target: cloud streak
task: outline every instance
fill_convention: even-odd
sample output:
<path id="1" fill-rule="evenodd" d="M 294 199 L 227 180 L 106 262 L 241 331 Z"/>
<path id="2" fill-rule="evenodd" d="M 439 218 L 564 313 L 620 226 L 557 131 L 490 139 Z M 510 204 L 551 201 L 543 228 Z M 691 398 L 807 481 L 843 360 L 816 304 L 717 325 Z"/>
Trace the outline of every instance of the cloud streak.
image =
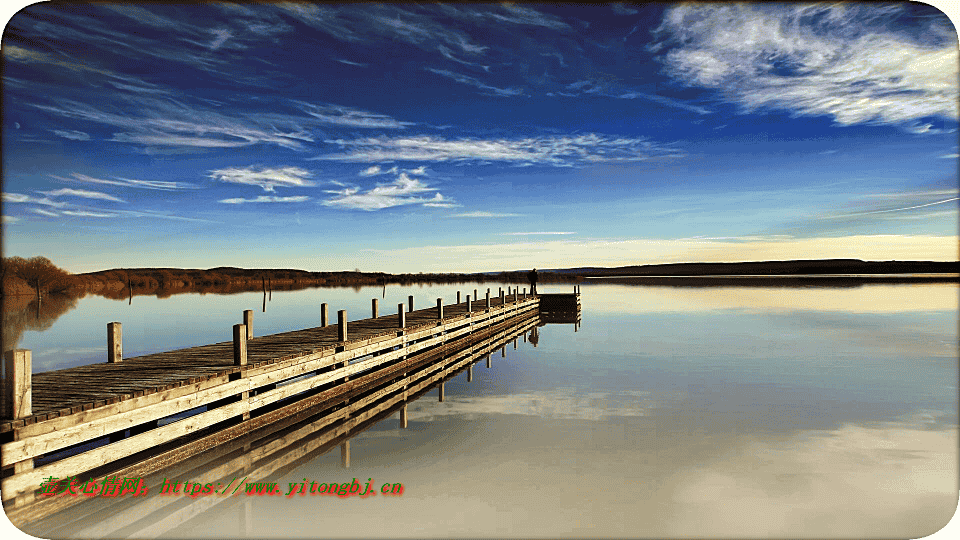
<path id="1" fill-rule="evenodd" d="M 198 186 L 191 184 L 179 182 L 140 180 L 117 177 L 113 179 L 101 179 L 78 173 L 72 173 L 71 177 L 66 177 L 55 175 L 50 175 L 51 177 L 64 182 L 77 183 L 89 183 L 143 189 L 170 191 L 185 189 L 194 189 Z"/>
<path id="2" fill-rule="evenodd" d="M 799 115 L 832 117 L 838 125 L 878 123 L 910 126 L 913 132 L 929 131 L 931 126 L 914 122 L 930 117 L 958 120 L 958 61 L 955 32 L 930 21 L 923 42 L 891 29 L 901 7 L 875 7 L 861 4 L 806 5 L 724 4 L 689 4 L 669 8 L 657 33 L 664 38 L 650 49 L 670 48 L 661 58 L 669 75 L 687 85 L 715 89 L 749 113 L 761 108 L 787 110 Z"/>
<path id="3" fill-rule="evenodd" d="M 348 152 L 322 155 L 313 159 L 358 162 L 413 161 L 441 162 L 456 161 L 493 161 L 558 166 L 570 166 L 587 163 L 617 163 L 636 162 L 659 158 L 676 158 L 685 156 L 684 152 L 671 146 L 658 144 L 644 137 L 616 137 L 594 134 L 572 136 L 557 136 L 516 139 L 445 139 L 429 136 L 394 138 L 370 138 L 350 140 L 330 140 L 325 142 L 343 147 Z"/>
<path id="4" fill-rule="evenodd" d="M 290 196 L 286 197 L 272 196 L 259 196 L 253 199 L 235 198 L 220 200 L 219 203 L 232 204 L 259 203 L 294 203 L 305 202 L 311 199 L 309 196 Z"/>
<path id="5" fill-rule="evenodd" d="M 58 190 L 40 192 L 51 197 L 68 196 L 79 197 L 83 198 L 104 200 L 114 202 L 124 202 L 124 201 L 111 195 L 105 193 L 93 191 L 67 188 L 63 188 Z"/>
<path id="6" fill-rule="evenodd" d="M 268 192 L 272 192 L 278 187 L 308 187 L 316 184 L 308 179 L 314 175 L 310 172 L 300 167 L 289 167 L 256 169 L 252 167 L 242 168 L 227 168 L 210 171 L 209 176 L 214 179 L 221 182 L 257 186 Z"/>
<path id="7" fill-rule="evenodd" d="M 424 197 L 423 194 L 438 192 L 437 188 L 433 188 L 414 178 L 409 177 L 406 173 L 400 173 L 393 182 L 381 184 L 365 192 L 358 187 L 350 187 L 340 190 L 327 192 L 337 196 L 322 202 L 325 206 L 372 211 L 399 206 L 418 204 L 428 207 L 446 208 L 456 206 L 455 202 L 445 198 L 439 193 L 434 193 L 433 197 Z"/>

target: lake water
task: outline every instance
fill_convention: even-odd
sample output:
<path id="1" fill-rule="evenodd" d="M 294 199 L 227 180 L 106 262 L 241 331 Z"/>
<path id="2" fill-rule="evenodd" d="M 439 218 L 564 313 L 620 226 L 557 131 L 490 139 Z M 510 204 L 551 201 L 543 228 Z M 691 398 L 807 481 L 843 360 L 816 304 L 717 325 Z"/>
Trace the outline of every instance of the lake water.
<path id="1" fill-rule="evenodd" d="M 307 460 L 267 480 L 283 485 L 307 480 L 403 483 L 400 497 L 247 497 L 247 525 L 238 524 L 237 504 L 215 506 L 165 530 L 160 536 L 225 538 L 246 532 L 255 537 L 590 537 L 602 536 L 921 537 L 941 528 L 955 512 L 958 490 L 957 388 L 958 370 L 958 285 L 880 285 L 840 288 L 739 287 L 657 287 L 586 283 L 582 285 L 582 323 L 541 326 L 537 346 L 526 340 L 493 356 L 492 367 L 476 364 L 471 383 L 464 372 L 446 383 L 442 404 L 435 389 L 408 405 L 408 428 L 401 428 L 396 413 L 350 440 L 351 465 L 344 470 L 336 450 Z M 492 285 L 469 285 L 320 289 L 274 293 L 263 313 L 261 294 L 181 295 L 166 299 L 135 297 L 131 303 L 85 297 L 42 331 L 20 329 L 19 347 L 33 350 L 35 372 L 105 360 L 106 322 L 123 322 L 125 357 L 230 339 L 244 309 L 255 309 L 255 332 L 260 335 L 318 325 L 320 302 L 348 311 L 350 320 L 370 316 L 370 298 L 380 298 L 380 314 L 391 313 L 413 293 L 417 309 Z M 573 287 L 543 285 L 540 292 L 569 292 Z M 120 534 L 137 536 L 137 525 L 128 525 Z M 184 509 L 202 499 L 186 499 Z"/>

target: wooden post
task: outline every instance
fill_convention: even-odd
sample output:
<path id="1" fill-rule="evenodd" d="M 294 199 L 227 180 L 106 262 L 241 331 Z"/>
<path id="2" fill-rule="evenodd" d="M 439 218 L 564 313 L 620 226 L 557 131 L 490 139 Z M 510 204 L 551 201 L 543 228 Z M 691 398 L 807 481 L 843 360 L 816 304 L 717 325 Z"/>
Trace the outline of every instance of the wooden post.
<path id="1" fill-rule="evenodd" d="M 398 307 L 398 328 L 403 329 L 405 326 L 405 321 L 404 304 L 399 302 Z"/>
<path id="2" fill-rule="evenodd" d="M 477 289 L 474 289 L 473 294 L 474 299 L 478 299 L 479 298 L 478 294 Z"/>
<path id="3" fill-rule="evenodd" d="M 110 322 L 107 326 L 108 354 L 108 363 L 118 363 L 122 361 L 122 326 L 120 322 Z"/>
<path id="4" fill-rule="evenodd" d="M 443 318 L 443 311 L 442 298 L 437 298 L 437 317 L 439 321 Z"/>
<path id="5" fill-rule="evenodd" d="M 400 410 L 400 428 L 408 428 L 408 423 L 407 404 L 404 404 Z"/>
<path id="6" fill-rule="evenodd" d="M 32 415 L 32 352 L 28 349 L 7 350 L 4 355 L 5 364 L 4 368 L 5 372 L 4 405 L 6 416 L 12 419 L 23 418 Z"/>
<path id="7" fill-rule="evenodd" d="M 502 306 L 505 302 L 505 293 L 503 289 L 500 290 L 500 296 L 501 304 Z"/>
<path id="8" fill-rule="evenodd" d="M 327 303 L 321 303 L 321 327 L 326 327 L 329 323 L 329 312 Z"/>
<path id="9" fill-rule="evenodd" d="M 443 402 L 444 398 L 444 382 L 441 382 L 439 386 L 439 390 L 438 397 L 439 402 Z"/>
<path id="10" fill-rule="evenodd" d="M 526 298 L 527 290 L 525 287 L 523 290 L 523 297 L 524 301 Z"/>
<path id="11" fill-rule="evenodd" d="M 506 346 L 504 344 L 501 349 L 501 357 L 505 357 Z"/>
<path id="12" fill-rule="evenodd" d="M 467 309 L 468 313 L 472 313 L 472 303 L 471 296 L 467 295 L 466 299 L 467 305 Z"/>
<path id="13" fill-rule="evenodd" d="M 372 299 L 372 317 L 377 319 L 378 315 L 378 299 L 373 298 L 375 299 Z"/>
<path id="14" fill-rule="evenodd" d="M 348 440 L 340 444 L 341 463 L 342 468 L 350 468 L 350 441 Z"/>
<path id="15" fill-rule="evenodd" d="M 243 313 L 243 323 L 246 327 L 247 333 L 247 339 L 251 339 L 254 337 L 253 332 L 253 317 L 254 315 L 252 310 L 245 310 Z"/>
<path id="16" fill-rule="evenodd" d="M 457 304 L 461 303 L 461 292 L 459 291 L 457 291 Z"/>
<path id="17" fill-rule="evenodd" d="M 467 378 L 467 382 L 472 382 L 473 377 L 472 364 L 469 366 L 468 367 Z"/>
<path id="18" fill-rule="evenodd" d="M 247 331 L 245 325 L 241 324 L 237 324 L 233 326 L 234 363 L 235 366 L 247 366 L 247 352 L 246 341 Z"/>
<path id="19" fill-rule="evenodd" d="M 486 293 L 486 310 L 489 311 L 491 307 L 490 294 L 490 290 L 488 289 Z"/>
<path id="20" fill-rule="evenodd" d="M 346 310 L 338 310 L 338 341 L 346 342 L 348 338 L 347 329 L 347 314 Z"/>
<path id="21" fill-rule="evenodd" d="M 491 356 L 489 353 L 486 357 L 486 366 L 487 368 L 491 368 L 492 367 L 492 363 Z"/>

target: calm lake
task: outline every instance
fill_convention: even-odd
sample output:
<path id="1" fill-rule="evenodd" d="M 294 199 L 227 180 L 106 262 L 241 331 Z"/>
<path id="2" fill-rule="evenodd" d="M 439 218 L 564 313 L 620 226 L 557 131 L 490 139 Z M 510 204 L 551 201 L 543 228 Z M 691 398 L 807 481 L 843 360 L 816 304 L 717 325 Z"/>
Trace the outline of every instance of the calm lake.
<path id="1" fill-rule="evenodd" d="M 337 450 L 305 460 L 270 478 L 287 492 L 289 483 L 312 481 L 403 483 L 404 493 L 395 497 L 244 497 L 253 521 L 239 524 L 237 504 L 214 505 L 164 529 L 129 524 L 112 530 L 91 528 L 60 531 L 67 536 L 237 537 L 243 531 L 254 537 L 608 537 L 613 536 L 922 537 L 942 527 L 953 515 L 957 500 L 958 285 L 873 285 L 840 288 L 786 287 L 650 287 L 587 282 L 581 286 L 582 325 L 548 324 L 539 328 L 537 345 L 526 339 L 474 367 L 471 383 L 464 372 L 446 383 L 444 402 L 438 402 L 436 388 L 409 405 L 406 430 L 395 413 L 350 440 L 350 468 L 343 468 Z M 412 294 L 418 309 L 490 286 L 496 292 L 497 284 L 313 289 L 273 293 L 263 310 L 263 294 L 179 295 L 165 299 L 134 297 L 131 303 L 87 296 L 42 330 L 4 328 L 5 335 L 20 335 L 17 347 L 32 349 L 34 372 L 106 361 L 106 322 L 122 321 L 124 357 L 228 340 L 244 309 L 255 309 L 255 334 L 262 335 L 319 325 L 320 303 L 348 311 L 349 320 L 369 317 L 371 298 L 380 298 L 380 314 L 391 313 Z M 572 286 L 546 284 L 540 292 L 572 292 Z M 186 509 L 199 499 L 185 499 L 173 506 Z"/>

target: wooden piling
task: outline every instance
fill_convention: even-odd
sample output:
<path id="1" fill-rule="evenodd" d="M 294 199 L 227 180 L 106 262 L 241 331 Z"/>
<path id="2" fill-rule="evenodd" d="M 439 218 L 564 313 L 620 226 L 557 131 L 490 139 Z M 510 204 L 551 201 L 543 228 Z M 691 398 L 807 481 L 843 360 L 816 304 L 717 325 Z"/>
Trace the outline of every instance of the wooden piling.
<path id="1" fill-rule="evenodd" d="M 471 296 L 467 295 L 466 299 L 467 307 L 467 312 L 470 313 L 472 312 L 472 303 Z"/>
<path id="2" fill-rule="evenodd" d="M 110 322 L 107 326 L 108 352 L 108 363 L 118 363 L 122 361 L 122 326 L 120 322 Z"/>
<path id="3" fill-rule="evenodd" d="M 400 428 L 408 428 L 408 419 L 407 404 L 404 404 L 400 410 Z"/>
<path id="4" fill-rule="evenodd" d="M 8 417 L 12 419 L 23 418 L 32 415 L 32 352 L 28 349 L 7 350 L 4 355 L 5 384 L 4 393 L 4 409 Z"/>
<path id="5" fill-rule="evenodd" d="M 321 327 L 326 327 L 329 323 L 329 309 L 327 303 L 321 303 Z"/>
<path id="6" fill-rule="evenodd" d="M 472 364 L 468 366 L 467 377 L 467 382 L 472 382 L 473 376 Z"/>
<path id="7" fill-rule="evenodd" d="M 399 302 L 398 307 L 398 328 L 402 330 L 405 326 L 405 321 L 404 304 Z"/>
<path id="8" fill-rule="evenodd" d="M 378 318 L 378 299 L 374 298 L 373 300 L 372 298 L 372 318 Z"/>
<path id="9" fill-rule="evenodd" d="M 414 296 L 409 294 L 408 299 L 408 312 L 412 313 L 414 310 Z"/>
<path id="10" fill-rule="evenodd" d="M 443 319 L 443 309 L 442 298 L 437 298 L 437 317 L 438 321 Z"/>
<path id="11" fill-rule="evenodd" d="M 491 354 L 487 354 L 486 359 L 486 366 L 487 368 L 491 368 L 492 366 Z"/>
<path id="12" fill-rule="evenodd" d="M 348 440 L 340 444 L 341 466 L 344 468 L 350 468 L 350 441 Z"/>
<path id="13" fill-rule="evenodd" d="M 338 310 L 338 341 L 342 342 L 346 342 L 348 340 L 347 325 L 347 310 Z"/>
<path id="14" fill-rule="evenodd" d="M 443 402 L 444 398 L 444 382 L 441 382 L 439 386 L 438 396 L 438 400 L 439 402 Z"/>
<path id="15" fill-rule="evenodd" d="M 246 341 L 247 331 L 245 325 L 241 324 L 237 324 L 233 326 L 234 366 L 247 366 L 247 347 Z"/>
<path id="16" fill-rule="evenodd" d="M 457 299 L 456 303 L 458 304 L 461 303 L 461 292 L 459 291 L 457 291 Z"/>
<path id="17" fill-rule="evenodd" d="M 247 335 L 247 339 L 251 339 L 254 337 L 253 332 L 253 318 L 254 314 L 252 310 L 245 310 L 243 313 L 243 323 L 246 327 Z"/>
<path id="18" fill-rule="evenodd" d="M 489 288 L 486 293 L 486 310 L 489 311 L 491 307 L 490 292 Z"/>

